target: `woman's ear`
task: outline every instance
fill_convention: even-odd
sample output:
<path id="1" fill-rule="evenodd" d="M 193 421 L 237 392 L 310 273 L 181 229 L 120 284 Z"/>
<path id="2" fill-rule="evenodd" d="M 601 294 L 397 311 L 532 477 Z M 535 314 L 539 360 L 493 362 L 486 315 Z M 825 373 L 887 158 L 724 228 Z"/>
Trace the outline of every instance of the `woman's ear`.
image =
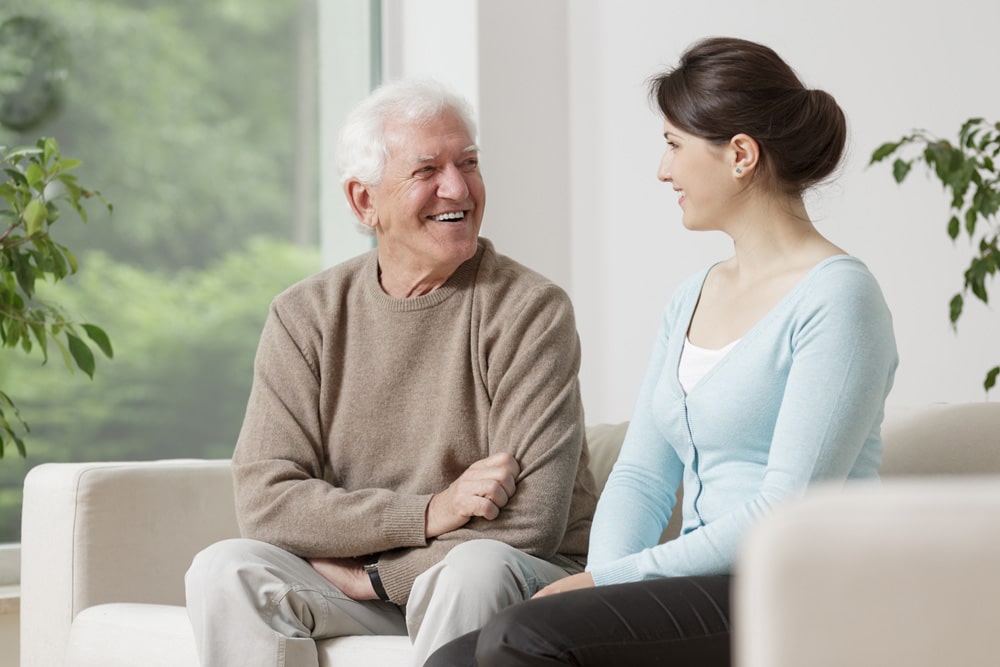
<path id="1" fill-rule="evenodd" d="M 360 223 L 374 229 L 377 223 L 377 217 L 370 187 L 367 185 L 355 179 L 350 179 L 344 185 L 344 189 L 346 197 L 351 208 Z"/>
<path id="2" fill-rule="evenodd" d="M 733 136 L 729 143 L 729 147 L 732 154 L 734 172 L 739 176 L 746 174 L 752 173 L 759 161 L 760 153 L 759 146 L 755 139 L 744 133 L 740 133 Z"/>

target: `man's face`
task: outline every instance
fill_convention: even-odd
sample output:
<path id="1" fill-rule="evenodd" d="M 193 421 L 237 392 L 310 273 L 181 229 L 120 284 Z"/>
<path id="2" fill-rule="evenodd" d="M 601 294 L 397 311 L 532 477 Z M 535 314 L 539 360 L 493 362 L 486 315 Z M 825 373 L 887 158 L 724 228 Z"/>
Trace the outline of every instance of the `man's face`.
<path id="1" fill-rule="evenodd" d="M 425 124 L 402 124 L 389 121 L 384 129 L 388 151 L 383 178 L 379 184 L 369 187 L 371 205 L 363 220 L 376 230 L 379 246 L 381 268 L 449 275 L 462 263 L 475 254 L 485 201 L 485 187 L 479 170 L 478 151 L 463 122 L 454 112 L 449 111 Z"/>

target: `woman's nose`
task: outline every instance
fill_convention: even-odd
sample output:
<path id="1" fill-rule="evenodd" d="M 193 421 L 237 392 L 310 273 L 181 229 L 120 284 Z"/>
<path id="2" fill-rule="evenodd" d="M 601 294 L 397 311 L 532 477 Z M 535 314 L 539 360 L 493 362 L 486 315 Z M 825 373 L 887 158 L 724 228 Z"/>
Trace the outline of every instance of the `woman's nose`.
<path id="1" fill-rule="evenodd" d="M 670 172 L 670 160 L 669 155 L 665 153 L 661 158 L 657 172 L 657 178 L 663 182 L 668 182 L 672 180 L 672 176 Z"/>

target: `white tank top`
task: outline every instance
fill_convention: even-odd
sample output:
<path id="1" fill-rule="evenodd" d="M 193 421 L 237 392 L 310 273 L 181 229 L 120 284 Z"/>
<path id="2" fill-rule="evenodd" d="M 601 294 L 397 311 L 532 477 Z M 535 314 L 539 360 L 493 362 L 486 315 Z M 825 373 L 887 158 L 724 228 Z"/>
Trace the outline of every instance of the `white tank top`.
<path id="1" fill-rule="evenodd" d="M 685 338 L 678 368 L 678 379 L 685 393 L 689 393 L 702 377 L 710 371 L 741 339 L 737 339 L 720 349 L 710 349 L 698 347 Z"/>

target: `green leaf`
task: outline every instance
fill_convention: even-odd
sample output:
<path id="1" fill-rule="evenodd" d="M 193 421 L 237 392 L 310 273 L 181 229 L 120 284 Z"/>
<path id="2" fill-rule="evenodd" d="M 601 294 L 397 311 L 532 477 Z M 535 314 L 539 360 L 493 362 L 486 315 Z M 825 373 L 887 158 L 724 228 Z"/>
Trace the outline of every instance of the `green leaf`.
<path id="1" fill-rule="evenodd" d="M 95 369 L 95 359 L 93 354 L 89 347 L 80 338 L 68 332 L 66 334 L 70 352 L 77 366 L 92 379 Z"/>
<path id="2" fill-rule="evenodd" d="M 45 327 L 41 320 L 44 315 L 40 318 L 37 314 L 32 316 L 32 320 L 29 326 L 32 333 L 33 333 L 38 344 L 41 349 L 43 358 L 43 365 L 48 361 L 48 354 L 47 345 L 48 341 L 47 332 Z"/>
<path id="3" fill-rule="evenodd" d="M 893 174 L 894 178 L 897 183 L 902 183 L 912 168 L 912 162 L 901 160 L 903 159 L 896 159 L 893 164 Z"/>
<path id="4" fill-rule="evenodd" d="M 903 142 L 887 142 L 878 147 L 873 153 L 870 160 L 869 165 L 874 164 L 883 160 L 892 154 L 901 146 Z"/>
<path id="5" fill-rule="evenodd" d="M 78 262 L 75 256 L 67 247 L 61 245 L 57 245 L 62 252 L 66 261 L 68 262 L 70 269 L 70 273 L 75 274 L 78 270 Z"/>
<path id="6" fill-rule="evenodd" d="M 107 358 L 113 358 L 113 349 L 109 338 L 102 328 L 92 324 L 81 324 L 88 337 L 101 349 Z"/>
<path id="7" fill-rule="evenodd" d="M 977 257 L 973 257 L 965 274 L 966 287 L 970 289 L 976 297 L 985 303 L 988 303 L 988 295 L 985 285 L 985 280 L 988 270 L 988 263 Z"/>
<path id="8" fill-rule="evenodd" d="M 54 157 L 59 158 L 59 149 L 58 144 L 54 138 L 48 137 L 43 137 L 38 140 L 36 145 L 43 149 L 43 160 L 46 164 Z"/>
<path id="9" fill-rule="evenodd" d="M 72 358 L 69 351 L 60 339 L 56 336 L 62 328 L 56 325 L 51 325 L 52 340 L 58 347 L 62 355 L 65 366 L 72 374 L 75 369 Z"/>
<path id="10" fill-rule="evenodd" d="M 963 312 L 964 300 L 960 293 L 954 295 L 949 304 L 949 313 L 950 321 L 954 327 Z"/>
<path id="11" fill-rule="evenodd" d="M 7 325 L 4 340 L 4 344 L 6 347 L 15 348 L 21 339 L 23 324 L 20 320 L 10 320 Z"/>
<path id="12" fill-rule="evenodd" d="M 973 128 L 982 124 L 985 119 L 978 117 L 974 117 L 965 121 L 961 127 L 959 132 L 960 142 L 963 145 L 970 145 L 969 140 L 980 130 L 978 129 L 973 130 Z M 970 130 L 972 131 L 970 135 Z"/>
<path id="13" fill-rule="evenodd" d="M 52 173 L 56 173 L 68 171 L 81 165 L 82 161 L 78 159 L 61 159 L 51 168 Z"/>
<path id="14" fill-rule="evenodd" d="M 951 182 L 951 175 L 958 167 L 964 157 L 960 150 L 956 149 L 947 140 L 941 140 L 929 144 L 924 154 L 928 164 L 933 166 L 939 179 L 943 184 L 947 184 Z"/>
<path id="15" fill-rule="evenodd" d="M 957 239 L 960 231 L 960 222 L 957 216 L 953 215 L 950 219 L 948 224 L 947 231 L 949 237 L 953 240 Z"/>
<path id="16" fill-rule="evenodd" d="M 29 186 L 36 187 L 45 177 L 45 170 L 37 163 L 30 164 L 25 173 L 26 178 Z"/>
<path id="17" fill-rule="evenodd" d="M 47 213 L 45 205 L 40 199 L 32 199 L 26 208 L 23 215 L 25 221 L 26 233 L 27 236 L 32 236 L 43 231 L 43 227 L 44 223 L 47 218 Z"/>
<path id="18" fill-rule="evenodd" d="M 15 169 L 5 168 L 4 171 L 16 184 L 21 186 L 28 187 L 29 185 L 27 179 L 24 174 L 19 171 Z"/>
<path id="19" fill-rule="evenodd" d="M 6 159 L 10 161 L 17 161 L 21 158 L 28 156 L 34 156 L 43 154 L 41 148 L 28 146 L 24 146 L 13 149 L 5 155 Z"/>
<path id="20" fill-rule="evenodd" d="M 993 368 L 988 372 L 986 376 L 983 384 L 984 388 L 987 392 L 991 389 L 996 385 L 997 378 L 1000 373 L 1000 366 L 998 366 Z"/>
<path id="21" fill-rule="evenodd" d="M 966 231 L 970 238 L 974 235 L 976 224 L 978 217 L 978 212 L 976 208 L 970 207 L 965 213 L 965 225 Z"/>
<path id="22" fill-rule="evenodd" d="M 35 272 L 28 259 L 21 253 L 14 253 L 12 258 L 14 273 L 17 279 L 17 283 L 23 293 L 29 298 L 34 294 L 35 282 Z"/>

